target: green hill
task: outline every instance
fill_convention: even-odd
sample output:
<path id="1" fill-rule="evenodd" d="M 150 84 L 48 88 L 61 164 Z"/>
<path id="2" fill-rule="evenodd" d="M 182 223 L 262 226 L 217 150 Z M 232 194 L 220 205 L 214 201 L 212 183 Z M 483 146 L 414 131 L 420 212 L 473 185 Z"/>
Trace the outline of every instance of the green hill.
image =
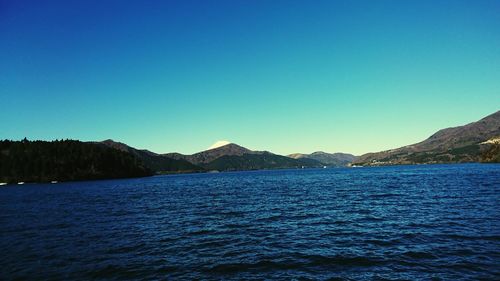
<path id="1" fill-rule="evenodd" d="M 345 153 L 329 153 L 318 151 L 310 154 L 297 153 L 288 155 L 288 157 L 296 159 L 313 159 L 322 163 L 326 166 L 335 167 L 344 167 L 353 162 L 356 158 L 354 155 Z"/>
<path id="2" fill-rule="evenodd" d="M 277 155 L 267 152 L 260 154 L 230 155 L 222 156 L 205 165 L 204 167 L 209 170 L 229 171 L 244 170 L 273 169 L 290 168 L 313 167 L 322 167 L 322 163 L 311 159 L 304 160 L 298 159 L 293 159 L 285 156 Z"/>

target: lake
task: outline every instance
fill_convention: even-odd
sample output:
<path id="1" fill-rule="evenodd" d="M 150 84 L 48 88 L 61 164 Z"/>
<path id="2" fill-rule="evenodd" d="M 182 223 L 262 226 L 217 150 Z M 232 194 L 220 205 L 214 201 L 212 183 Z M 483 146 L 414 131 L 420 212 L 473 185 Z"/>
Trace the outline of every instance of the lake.
<path id="1" fill-rule="evenodd" d="M 500 279 L 500 164 L 457 164 L 354 168 L 259 171 L 157 176 L 148 178 L 0 187 L 0 279 L 63 280 L 81 279 L 146 280 L 157 279 L 180 280 L 203 279 L 215 280 L 224 279 L 371 280 L 418 279 L 455 280 Z"/>

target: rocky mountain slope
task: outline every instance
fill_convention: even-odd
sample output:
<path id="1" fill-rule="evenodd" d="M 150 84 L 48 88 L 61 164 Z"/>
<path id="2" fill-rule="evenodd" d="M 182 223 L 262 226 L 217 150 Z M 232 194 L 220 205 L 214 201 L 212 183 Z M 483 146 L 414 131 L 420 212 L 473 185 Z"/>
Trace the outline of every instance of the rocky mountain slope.
<path id="1" fill-rule="evenodd" d="M 437 132 L 425 140 L 419 143 L 395 149 L 374 153 L 370 153 L 360 156 L 354 163 L 358 165 L 381 165 L 404 164 L 429 163 L 445 163 L 476 162 L 483 161 L 483 154 L 494 144 L 482 143 L 493 138 L 500 136 L 500 110 L 476 122 L 461 126 L 443 129 Z M 496 158 L 492 156 L 489 158 Z"/>

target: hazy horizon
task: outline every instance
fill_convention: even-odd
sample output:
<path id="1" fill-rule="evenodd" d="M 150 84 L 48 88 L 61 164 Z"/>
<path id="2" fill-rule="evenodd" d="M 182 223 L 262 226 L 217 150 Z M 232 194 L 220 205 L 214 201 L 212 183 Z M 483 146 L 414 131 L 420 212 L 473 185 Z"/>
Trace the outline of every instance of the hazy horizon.
<path id="1" fill-rule="evenodd" d="M 318 151 L 351 153 L 357 155 L 394 148 L 422 141 L 440 129 L 468 124 L 499 110 L 500 78 L 500 1 L 317 1 L 312 4 L 304 1 L 214 1 L 144 2 L 54 1 L 0 1 L 0 94 L 2 101 L 0 139 L 77 139 L 90 142 L 110 139 L 159 153 L 176 152 L 190 154 L 204 150 L 217 141 L 226 140 L 254 150 L 266 150 L 283 155 Z"/>

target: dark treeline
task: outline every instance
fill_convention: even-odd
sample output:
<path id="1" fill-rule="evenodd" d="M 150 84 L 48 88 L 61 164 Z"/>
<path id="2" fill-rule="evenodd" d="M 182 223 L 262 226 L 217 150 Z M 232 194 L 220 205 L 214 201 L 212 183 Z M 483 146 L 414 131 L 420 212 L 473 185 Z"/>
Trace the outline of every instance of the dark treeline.
<path id="1" fill-rule="evenodd" d="M 136 157 L 129 153 L 117 150 L 98 143 L 90 143 L 72 140 L 40 141 L 29 141 L 25 139 L 21 141 L 12 141 L 8 140 L 0 141 L 0 182 L 12 183 L 21 182 L 39 182 L 62 181 L 85 180 L 149 176 L 153 173 Z"/>

